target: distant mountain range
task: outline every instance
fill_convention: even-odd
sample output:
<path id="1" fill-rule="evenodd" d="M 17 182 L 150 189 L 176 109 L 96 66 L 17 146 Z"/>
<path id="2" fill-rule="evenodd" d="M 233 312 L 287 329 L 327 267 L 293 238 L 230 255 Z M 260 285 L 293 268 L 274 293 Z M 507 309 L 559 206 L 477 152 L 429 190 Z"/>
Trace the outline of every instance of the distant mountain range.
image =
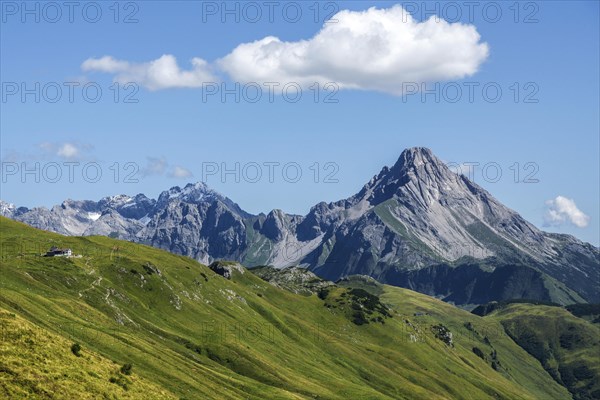
<path id="1" fill-rule="evenodd" d="M 217 259 L 237 260 L 247 266 L 270 265 L 280 268 L 295 265 L 307 268 L 323 278 L 334 281 L 352 275 L 368 275 L 381 282 L 409 288 L 460 305 L 482 304 L 490 301 L 525 298 L 568 304 L 578 302 L 600 302 L 600 253 L 598 248 L 568 235 L 543 232 L 495 199 L 486 191 L 462 175 L 455 174 L 427 148 L 411 148 L 404 151 L 393 167 L 385 167 L 354 196 L 332 203 L 318 203 L 304 216 L 287 214 L 276 209 L 267 214 L 253 215 L 242 210 L 235 202 L 200 183 L 169 189 L 153 200 L 140 193 L 134 197 L 123 195 L 107 197 L 96 202 L 67 200 L 51 209 L 18 207 L 0 200 L 0 214 L 38 228 L 67 235 L 105 235 L 146 244 L 209 263 Z"/>

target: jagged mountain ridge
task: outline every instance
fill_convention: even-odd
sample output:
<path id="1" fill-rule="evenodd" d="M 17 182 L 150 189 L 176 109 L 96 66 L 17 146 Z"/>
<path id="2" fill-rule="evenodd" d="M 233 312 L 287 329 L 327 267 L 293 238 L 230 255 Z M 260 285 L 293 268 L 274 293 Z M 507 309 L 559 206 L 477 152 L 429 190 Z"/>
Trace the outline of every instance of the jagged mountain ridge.
<path id="1" fill-rule="evenodd" d="M 427 148 L 413 148 L 403 151 L 394 167 L 385 167 L 354 196 L 340 201 L 314 205 L 306 216 L 290 215 L 275 209 L 268 214 L 252 215 L 242 210 L 237 204 L 201 183 L 172 188 L 164 192 L 155 200 L 140 194 L 134 197 L 121 195 L 102 199 L 98 202 L 68 200 L 51 209 L 37 208 L 30 210 L 2 203 L 0 209 L 4 215 L 42 229 L 70 235 L 117 235 L 121 238 L 147 244 L 208 263 L 216 259 L 233 259 L 249 265 L 305 266 L 326 279 L 334 280 L 356 274 L 369 275 L 381 281 L 411 288 L 455 302 L 465 304 L 530 296 L 545 300 L 568 302 L 598 300 L 598 249 L 571 236 L 545 233 L 526 221 L 517 213 L 504 206 L 486 191 L 462 175 L 455 174 Z M 500 276 L 511 288 L 494 292 L 488 286 L 494 282 L 490 275 Z M 528 287 L 510 283 L 524 278 L 533 279 Z M 482 297 L 482 293 L 496 293 L 497 298 Z M 493 269 L 506 268 L 494 274 Z M 465 288 L 459 288 L 463 279 Z"/>

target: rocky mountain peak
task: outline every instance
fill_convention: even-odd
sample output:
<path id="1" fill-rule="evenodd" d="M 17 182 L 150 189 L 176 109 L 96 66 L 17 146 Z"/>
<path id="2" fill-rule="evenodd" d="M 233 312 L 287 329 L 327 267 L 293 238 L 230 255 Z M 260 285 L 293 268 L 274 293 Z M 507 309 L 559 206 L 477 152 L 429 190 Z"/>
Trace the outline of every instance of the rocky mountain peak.
<path id="1" fill-rule="evenodd" d="M 436 182 L 439 183 L 443 180 L 447 180 L 456 181 L 456 175 L 438 158 L 434 155 L 430 149 L 422 147 L 414 147 L 404 150 L 401 154 L 397 162 L 389 171 L 393 175 L 402 181 L 411 180 L 420 180 L 426 183 Z"/>
<path id="2" fill-rule="evenodd" d="M 155 205 L 155 210 L 178 209 L 181 203 L 209 206 L 217 210 L 227 209 L 237 216 L 236 218 L 249 218 L 253 216 L 241 209 L 238 204 L 214 190 L 210 188 L 203 182 L 188 183 L 184 188 L 177 186 L 173 187 L 168 190 L 161 193 Z"/>
<path id="3" fill-rule="evenodd" d="M 441 163 L 441 161 L 434 155 L 430 149 L 423 147 L 414 147 L 403 150 L 397 162 L 394 167 L 405 168 L 409 169 L 413 167 L 417 167 L 426 163 Z"/>
<path id="4" fill-rule="evenodd" d="M 208 195 L 214 196 L 218 196 L 218 193 L 209 188 L 205 183 L 201 182 L 189 183 L 183 188 L 175 186 L 166 191 L 162 192 L 159 197 L 158 201 L 162 203 L 174 198 L 188 202 L 198 202 Z"/>
<path id="5" fill-rule="evenodd" d="M 261 232 L 270 239 L 278 241 L 283 239 L 285 234 L 285 228 L 287 224 L 287 220 L 286 215 L 282 210 L 276 209 L 273 210 L 267 215 L 263 224 Z"/>
<path id="6" fill-rule="evenodd" d="M 434 199 L 438 199 L 441 195 L 458 190 L 463 191 L 466 187 L 458 175 L 454 173 L 438 158 L 434 155 L 430 149 L 422 147 L 413 147 L 403 151 L 398 160 L 391 168 L 385 167 L 368 183 L 358 195 L 359 199 L 366 200 L 372 205 L 376 205 L 394 197 L 412 198 L 422 204 L 428 204 Z"/>

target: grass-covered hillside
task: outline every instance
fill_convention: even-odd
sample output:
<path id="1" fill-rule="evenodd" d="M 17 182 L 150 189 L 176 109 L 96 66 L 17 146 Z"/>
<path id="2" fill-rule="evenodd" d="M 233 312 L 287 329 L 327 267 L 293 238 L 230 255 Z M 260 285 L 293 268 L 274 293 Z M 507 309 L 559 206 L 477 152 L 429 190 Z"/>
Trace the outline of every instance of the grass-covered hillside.
<path id="1" fill-rule="evenodd" d="M 136 374 L 126 373 L 125 364 L 121 365 L 86 348 L 81 349 L 81 345 L 53 332 L 38 326 L 12 312 L 0 309 L 0 321 L 2 328 L 2 342 L 0 348 L 1 359 L 0 364 L 0 392 L 5 399 L 22 398 L 91 399 L 103 398 L 107 399 L 142 398 L 145 394 L 152 393 L 152 399 L 178 399 L 173 394 L 163 389 L 158 385 Z"/>
<path id="2" fill-rule="evenodd" d="M 235 263 L 217 263 L 210 268 L 190 259 L 145 246 L 103 237 L 66 237 L 34 229 L 0 217 L 0 319 L 3 325 L 0 346 L 0 398 L 21 399 L 79 398 L 280 399 L 569 399 L 572 395 L 547 372 L 537 359 L 504 334 L 503 320 L 476 316 L 430 297 L 407 290 L 350 280 L 312 294 L 296 294 L 271 284 Z M 73 249 L 73 258 L 39 256 L 51 246 Z"/>
<path id="3" fill-rule="evenodd" d="M 516 303 L 501 307 L 487 316 L 486 319 L 500 322 L 507 333 L 523 348 L 529 353 L 534 356 L 555 380 L 568 388 L 576 400 L 585 400 L 600 399 L 600 327 L 586 319 L 586 311 L 597 312 L 597 305 L 583 305 L 571 307 L 569 310 L 554 306 L 522 304 Z M 581 317 L 573 316 L 572 311 L 581 313 Z"/>

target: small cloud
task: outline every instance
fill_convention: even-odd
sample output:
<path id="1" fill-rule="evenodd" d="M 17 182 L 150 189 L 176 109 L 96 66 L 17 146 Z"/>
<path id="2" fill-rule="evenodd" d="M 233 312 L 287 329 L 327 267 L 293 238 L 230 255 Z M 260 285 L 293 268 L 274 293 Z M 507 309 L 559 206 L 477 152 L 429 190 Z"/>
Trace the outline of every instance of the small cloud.
<path id="1" fill-rule="evenodd" d="M 78 148 L 74 145 L 71 143 L 64 143 L 64 144 L 60 146 L 57 152 L 57 155 L 63 158 L 70 159 L 76 158 L 79 154 L 80 152 Z"/>
<path id="2" fill-rule="evenodd" d="M 40 149 L 46 153 L 50 153 L 54 152 L 56 145 L 48 142 L 43 142 L 38 145 Z"/>
<path id="3" fill-rule="evenodd" d="M 192 177 L 193 175 L 191 171 L 183 166 L 170 164 L 165 157 L 147 157 L 146 165 L 140 170 L 141 176 L 145 177 L 154 176 L 167 176 L 171 178 L 177 178 L 179 179 Z"/>
<path id="4" fill-rule="evenodd" d="M 96 71 L 110 73 L 116 73 L 124 71 L 131 68 L 131 66 L 129 62 L 117 60 L 110 56 L 105 56 L 98 59 L 91 58 L 84 61 L 81 67 L 85 71 Z"/>
<path id="5" fill-rule="evenodd" d="M 569 223 L 574 225 L 580 228 L 584 228 L 588 225 L 590 217 L 577 208 L 574 200 L 562 196 L 558 196 L 554 199 L 545 202 L 547 208 L 544 218 L 544 226 L 560 226 Z"/>
<path id="6" fill-rule="evenodd" d="M 210 67 L 206 61 L 200 58 L 191 59 L 192 69 L 188 70 L 183 70 L 178 66 L 176 58 L 172 55 L 166 54 L 155 60 L 143 63 L 131 63 L 127 61 L 119 60 L 115 59 L 111 56 L 106 56 L 99 58 L 90 58 L 84 61 L 81 66 L 82 70 L 86 72 L 99 72 L 115 74 L 114 81 L 124 84 L 131 82 L 136 83 L 150 90 L 157 90 L 173 88 L 197 88 L 208 82 L 215 82 L 216 79 L 210 70 Z"/>
<path id="7" fill-rule="evenodd" d="M 187 178 L 192 177 L 192 175 L 191 171 L 183 167 L 179 166 L 175 166 L 172 171 L 171 170 L 170 176 L 176 178 Z"/>
<path id="8" fill-rule="evenodd" d="M 93 147 L 88 144 L 83 144 L 71 142 L 55 143 L 44 142 L 39 144 L 39 148 L 41 149 L 45 156 L 49 156 L 58 157 L 67 160 L 72 160 L 79 159 L 83 157 L 83 153 L 89 152 Z"/>
<path id="9" fill-rule="evenodd" d="M 153 157 L 147 157 L 147 163 L 145 167 L 141 171 L 142 176 L 146 177 L 156 175 L 162 175 L 166 172 L 168 164 L 164 157 L 159 158 Z"/>

